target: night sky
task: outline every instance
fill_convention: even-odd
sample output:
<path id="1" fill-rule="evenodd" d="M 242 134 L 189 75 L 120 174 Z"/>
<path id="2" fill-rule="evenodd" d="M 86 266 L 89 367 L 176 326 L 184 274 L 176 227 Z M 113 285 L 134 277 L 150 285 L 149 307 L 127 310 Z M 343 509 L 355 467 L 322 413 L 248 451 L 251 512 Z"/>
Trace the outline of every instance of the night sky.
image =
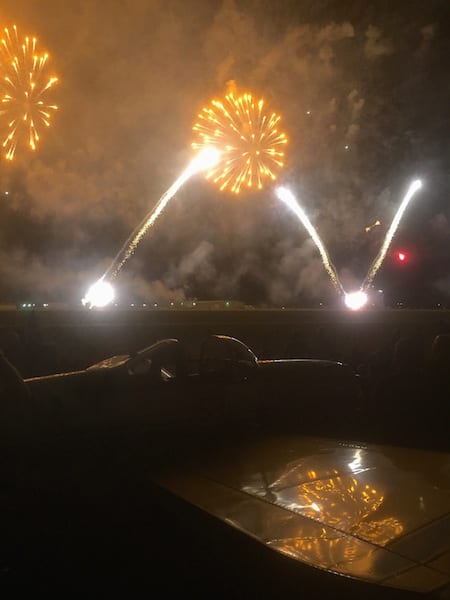
<path id="1" fill-rule="evenodd" d="M 385 233 L 411 180 L 419 176 L 425 185 L 410 204 L 385 263 L 374 281 L 390 304 L 400 301 L 415 308 L 450 304 L 450 3 L 446 0 L 349 1 L 343 0 L 112 0 L 102 3 L 89 0 L 4 0 L 1 13 L 2 28 L 16 23 L 22 33 L 38 36 L 39 47 L 50 52 L 49 69 L 61 79 L 50 96 L 60 107 L 35 154 L 23 148 L 12 163 L 0 158 L 0 302 L 79 302 L 87 287 L 101 275 L 133 229 L 192 158 L 192 126 L 201 107 L 226 93 L 230 80 L 241 91 L 263 97 L 283 117 L 282 124 L 289 138 L 286 163 L 278 182 L 292 187 L 322 237 L 346 289 L 358 288 L 377 253 Z M 336 295 L 308 233 L 276 197 L 273 186 L 236 196 L 223 192 L 198 174 L 177 194 L 115 281 L 119 302 L 169 302 L 188 298 L 241 300 L 255 305 L 306 306 L 336 303 Z M 395 250 L 407 251 L 408 260 L 399 264 L 392 255 Z M 365 228 L 379 218 L 381 225 L 366 233 Z"/>

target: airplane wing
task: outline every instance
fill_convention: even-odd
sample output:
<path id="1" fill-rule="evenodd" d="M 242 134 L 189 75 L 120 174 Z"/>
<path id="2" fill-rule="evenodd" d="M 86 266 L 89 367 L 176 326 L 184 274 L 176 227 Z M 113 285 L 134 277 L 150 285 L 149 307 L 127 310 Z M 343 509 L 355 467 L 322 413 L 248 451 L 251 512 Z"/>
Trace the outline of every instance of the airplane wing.
<path id="1" fill-rule="evenodd" d="M 396 447 L 356 444 L 331 440 L 279 434 L 262 436 L 224 450 L 210 451 L 192 463 L 158 475 L 157 483 L 177 496 L 259 541 L 274 550 L 315 568 L 384 586 L 422 593 L 434 592 L 450 585 L 450 454 Z"/>

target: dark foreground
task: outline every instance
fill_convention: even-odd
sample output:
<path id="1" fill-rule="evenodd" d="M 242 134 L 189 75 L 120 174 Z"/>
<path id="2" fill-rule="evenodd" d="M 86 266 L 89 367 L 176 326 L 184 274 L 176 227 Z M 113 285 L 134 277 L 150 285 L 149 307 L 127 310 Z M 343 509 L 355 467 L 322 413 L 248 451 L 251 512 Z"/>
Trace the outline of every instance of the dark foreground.
<path id="1" fill-rule="evenodd" d="M 305 598 L 343 597 L 352 598 L 424 598 L 416 593 L 375 586 L 313 568 L 279 554 L 258 541 L 166 491 L 155 482 L 168 465 L 196 464 L 196 454 L 204 458 L 212 448 L 223 451 L 228 446 L 238 448 L 242 438 L 180 441 L 155 458 L 155 449 L 151 439 L 145 436 L 131 440 L 85 440 L 40 448 L 31 455 L 3 456 L 1 506 L 2 533 L 0 549 L 0 591 L 11 597 L 21 593 L 40 592 L 57 597 L 78 594 L 134 594 L 141 592 L 166 597 L 176 594 L 213 598 L 279 598 L 287 594 Z M 436 592 L 425 597 L 442 599 L 448 596 Z"/>
<path id="2" fill-rule="evenodd" d="M 392 360 L 396 342 L 407 337 L 416 353 L 408 358 L 424 363 L 430 358 L 435 335 L 450 333 L 450 310 L 375 309 L 358 312 L 322 309 L 274 310 L 146 310 L 142 309 L 56 310 L 37 310 L 0 311 L 0 347 L 25 377 L 83 368 L 108 356 L 136 351 L 161 339 L 175 337 L 188 346 L 195 354 L 202 339 L 211 334 L 224 334 L 237 337 L 253 349 L 258 358 L 309 357 L 339 360 L 355 366 L 367 366 L 380 358 L 386 363 Z"/>
<path id="3" fill-rule="evenodd" d="M 129 596 L 141 591 L 163 597 L 178 594 L 217 598 L 281 598 L 286 594 L 309 598 L 417 598 L 417 594 L 371 585 L 309 567 L 269 549 L 260 542 L 166 492 L 156 482 L 155 472 L 199 452 L 202 457 L 210 452 L 200 439 L 156 440 L 151 434 L 124 438 L 100 436 L 63 438 L 24 450 L 2 451 L 0 467 L 0 590 L 5 597 L 40 592 L 53 596 L 120 593 Z M 358 371 L 370 401 L 362 429 L 355 428 L 353 439 L 448 452 L 447 370 L 430 380 L 428 370 L 435 335 L 448 333 L 448 313 L 377 313 L 353 315 L 309 311 L 302 313 L 180 315 L 124 315 L 122 321 L 108 314 L 84 314 L 82 322 L 53 314 L 30 322 L 16 320 L 16 329 L 3 332 L 11 350 L 9 356 L 25 375 L 36 375 L 80 367 L 113 354 L 136 350 L 166 336 L 179 337 L 194 349 L 205 333 L 230 333 L 250 343 L 260 357 L 305 356 L 343 360 Z M 216 447 L 236 447 L 241 442 L 233 431 L 206 442 Z M 446 593 L 431 595 L 432 599 L 449 597 Z"/>

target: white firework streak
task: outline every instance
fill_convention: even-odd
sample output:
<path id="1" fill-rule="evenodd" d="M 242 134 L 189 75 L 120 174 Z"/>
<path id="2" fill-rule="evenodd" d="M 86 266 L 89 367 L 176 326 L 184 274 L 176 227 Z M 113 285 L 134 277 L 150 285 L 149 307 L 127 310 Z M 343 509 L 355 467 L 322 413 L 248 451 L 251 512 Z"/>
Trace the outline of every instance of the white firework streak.
<path id="1" fill-rule="evenodd" d="M 157 203 L 134 230 L 123 245 L 107 270 L 101 278 L 103 280 L 111 280 L 115 278 L 121 269 L 133 254 L 145 234 L 154 224 L 157 219 L 180 188 L 194 175 L 203 170 L 208 169 L 219 161 L 220 153 L 217 149 L 205 148 L 196 156 L 178 178 L 161 197 Z"/>
<path id="2" fill-rule="evenodd" d="M 411 184 L 400 205 L 387 232 L 380 250 L 377 256 L 369 270 L 361 288 L 363 290 L 368 288 L 381 266 L 384 260 L 393 238 L 397 230 L 403 215 L 415 193 L 423 186 L 421 180 L 414 180 Z"/>
<path id="3" fill-rule="evenodd" d="M 338 293 L 345 295 L 345 292 L 339 279 L 335 268 L 331 261 L 324 245 L 319 235 L 295 197 L 290 190 L 284 187 L 278 187 L 276 190 L 277 197 L 289 207 L 294 212 L 308 232 L 319 251 L 324 267 Z"/>

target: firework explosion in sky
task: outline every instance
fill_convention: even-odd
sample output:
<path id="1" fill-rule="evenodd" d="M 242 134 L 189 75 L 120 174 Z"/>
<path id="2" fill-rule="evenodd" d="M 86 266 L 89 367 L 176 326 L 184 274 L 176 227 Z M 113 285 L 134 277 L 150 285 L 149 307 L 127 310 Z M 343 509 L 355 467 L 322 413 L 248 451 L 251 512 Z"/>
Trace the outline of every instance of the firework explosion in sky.
<path id="1" fill-rule="evenodd" d="M 281 117 L 273 113 L 269 115 L 263 111 L 264 99 L 254 101 L 251 94 L 246 93 L 236 98 L 231 92 L 225 98 L 224 102 L 212 100 L 212 108 L 205 108 L 199 116 L 200 122 L 194 125 L 193 130 L 198 133 L 201 142 L 195 142 L 191 145 L 197 154 L 185 170 L 163 195 L 138 226 L 133 231 L 101 278 L 89 288 L 82 302 L 92 307 L 105 305 L 104 287 L 117 277 L 118 273 L 133 254 L 144 236 L 178 191 L 191 177 L 200 171 L 205 171 L 207 178 L 219 184 L 221 191 L 227 189 L 238 195 L 243 185 L 248 189 L 254 186 L 261 190 L 263 179 L 268 178 L 273 182 L 276 178 L 273 170 L 282 168 L 283 164 L 281 160 L 284 154 L 278 147 L 287 143 L 286 135 L 278 131 L 277 126 Z M 114 299 L 110 293 L 110 303 Z"/>
<path id="2" fill-rule="evenodd" d="M 240 192 L 242 187 L 262 189 L 264 180 L 268 179 L 272 181 L 276 179 L 275 173 L 283 166 L 284 154 L 283 147 L 287 142 L 287 136 L 278 129 L 281 117 L 274 113 L 266 113 L 263 99 L 256 100 L 249 92 L 236 96 L 231 92 L 222 100 L 213 100 L 210 106 L 203 108 L 198 117 L 199 121 L 192 127 L 200 141 L 192 143 L 192 147 L 197 150 L 207 147 L 218 147 L 222 154 L 221 162 L 209 169 L 206 176 L 219 186 L 221 191 L 226 189 L 236 194 Z"/>
<path id="3" fill-rule="evenodd" d="M 49 76 L 47 67 L 48 53 L 38 54 L 37 39 L 28 36 L 20 37 L 15 24 L 11 29 L 5 28 L 0 43 L 0 92 L 1 96 L 0 113 L 0 128 L 7 131 L 3 136 L 2 145 L 7 159 L 12 160 L 19 145 L 23 145 L 34 151 L 37 147 L 40 137 L 40 128 L 49 127 L 52 113 L 57 110 L 57 105 L 47 103 L 47 93 L 58 80 L 56 76 Z"/>
<path id="4" fill-rule="evenodd" d="M 193 122 L 208 128 L 207 119 L 194 118 L 202 107 L 219 110 L 204 99 L 214 98 L 226 106 L 224 91 L 231 80 L 236 82 L 233 99 L 250 93 L 257 114 L 263 97 L 262 113 L 281 113 L 279 132 L 287 132 L 290 144 L 277 146 L 283 166 L 266 164 L 275 177 L 261 178 L 261 189 L 253 166 L 250 191 L 247 174 L 236 203 L 231 192 L 239 171 L 233 172 L 222 193 L 223 180 L 196 178 L 195 184 L 184 185 L 157 219 L 158 225 L 144 238 L 117 283 L 116 302 L 148 301 L 165 302 L 196 298 L 236 298 L 253 305 L 304 306 L 333 305 L 337 295 L 316 246 L 295 216 L 274 196 L 275 185 L 291 189 L 322 240 L 344 290 L 358 290 L 381 247 L 411 179 L 420 178 L 425 187 L 406 210 L 374 280 L 392 305 L 399 299 L 414 307 L 450 303 L 450 229 L 448 141 L 450 137 L 448 70 L 450 53 L 449 4 L 437 0 L 390 4 L 343 1 L 269 3 L 256 0 L 245 4 L 232 0 L 173 2 L 163 10 L 158 1 L 110 0 L 107 10 L 86 0 L 68 3 L 7 0 L 2 5 L 2 31 L 16 22 L 21 43 L 28 32 L 30 49 L 35 35 L 37 56 L 44 56 L 43 47 L 52 55 L 42 68 L 41 90 L 56 72 L 65 82 L 44 91 L 42 102 L 63 107 L 55 116 L 50 109 L 50 129 L 37 119 L 38 152 L 29 152 L 30 129 L 21 133 L 13 160 L 0 159 L 0 295 L 5 303 L 29 300 L 69 302 L 82 296 L 89 282 L 96 281 L 111 265 L 121 244 L 156 204 L 161 195 L 192 160 Z M 395 255 L 400 248 L 410 259 L 400 264 Z M 4 142 L 9 122 L 2 116 Z M 195 143 L 204 142 L 195 130 Z"/>

